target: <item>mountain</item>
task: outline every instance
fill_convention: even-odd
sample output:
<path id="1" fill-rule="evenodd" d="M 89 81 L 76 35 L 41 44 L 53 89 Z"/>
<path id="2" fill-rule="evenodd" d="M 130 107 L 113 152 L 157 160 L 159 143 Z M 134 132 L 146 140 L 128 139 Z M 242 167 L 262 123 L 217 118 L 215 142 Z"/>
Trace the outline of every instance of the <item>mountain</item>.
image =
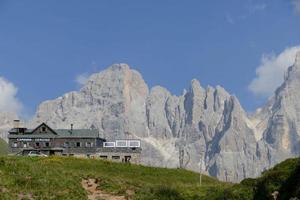
<path id="1" fill-rule="evenodd" d="M 69 128 L 70 124 L 74 124 L 74 128 L 82 128 L 99 129 L 101 136 L 110 140 L 132 138 L 141 139 L 143 148 L 142 155 L 142 163 L 146 165 L 175 168 L 183 168 L 199 172 L 201 166 L 202 172 L 225 181 L 237 182 L 247 177 L 257 177 L 260 173 L 287 158 L 300 155 L 299 139 L 300 133 L 299 127 L 300 113 L 300 106 L 297 101 L 300 97 L 300 53 L 298 53 L 295 64 L 291 66 L 286 74 L 284 83 L 279 87 L 274 95 L 265 106 L 257 110 L 255 114 L 250 115 L 246 113 L 235 96 L 230 94 L 220 86 L 203 88 L 198 80 L 192 80 L 189 89 L 179 96 L 172 95 L 165 87 L 157 86 L 149 89 L 139 72 L 135 71 L 125 64 L 116 64 L 101 72 L 91 75 L 85 85 L 78 91 L 73 91 L 53 100 L 46 101 L 40 104 L 35 115 L 28 125 L 32 127 L 44 122 L 55 128 Z"/>
<path id="2" fill-rule="evenodd" d="M 43 102 L 39 107 L 31 123 L 32 128 L 43 121 L 55 128 L 68 128 L 72 122 L 76 128 L 98 128 L 102 136 L 108 139 L 133 138 L 141 139 L 143 147 L 142 163 L 149 166 L 178 167 L 199 171 L 201 159 L 202 171 L 210 175 L 215 176 L 222 180 L 231 181 L 238 181 L 246 177 L 253 177 L 259 175 L 260 171 L 255 168 L 261 165 L 260 169 L 267 167 L 256 153 L 262 151 L 260 146 L 256 144 L 256 138 L 246 114 L 236 97 L 229 94 L 226 90 L 219 86 L 215 88 L 211 87 L 204 89 L 197 80 L 192 80 L 190 89 L 180 96 L 174 96 L 165 88 L 157 86 L 149 90 L 141 75 L 124 64 L 116 64 L 101 72 L 92 75 L 80 91 L 68 93 L 54 100 Z"/>
<path id="3" fill-rule="evenodd" d="M 262 137 L 268 147 L 270 164 L 273 165 L 287 158 L 291 157 L 295 157 L 300 155 L 300 106 L 299 102 L 300 96 L 300 52 L 296 55 L 296 60 L 294 65 L 290 67 L 285 75 L 285 79 L 283 84 L 277 89 L 274 96 L 267 104 L 264 108 L 258 111 L 255 117 L 260 120 L 260 125 L 265 128 L 259 128 L 264 131 L 259 133 Z"/>

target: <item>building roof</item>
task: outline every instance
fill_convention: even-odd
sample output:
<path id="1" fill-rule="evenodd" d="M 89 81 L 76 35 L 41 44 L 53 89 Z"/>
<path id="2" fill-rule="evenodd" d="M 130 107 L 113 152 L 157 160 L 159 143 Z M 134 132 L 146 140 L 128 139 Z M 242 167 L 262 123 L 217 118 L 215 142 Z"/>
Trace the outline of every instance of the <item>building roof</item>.
<path id="1" fill-rule="evenodd" d="M 20 129 L 15 128 L 10 130 L 9 133 L 10 133 L 8 137 L 11 138 L 99 138 L 99 131 L 96 129 L 51 129 L 47 124 L 43 123 L 40 125 L 35 129 L 28 129 L 24 128 L 22 132 L 23 133 L 19 133 Z M 48 131 L 44 132 L 40 132 L 36 130 L 43 126 L 48 127 Z"/>
<path id="2" fill-rule="evenodd" d="M 75 129 L 71 131 L 72 130 L 66 129 L 57 129 L 53 130 L 60 136 L 58 137 L 99 137 L 99 131 L 95 129 Z"/>

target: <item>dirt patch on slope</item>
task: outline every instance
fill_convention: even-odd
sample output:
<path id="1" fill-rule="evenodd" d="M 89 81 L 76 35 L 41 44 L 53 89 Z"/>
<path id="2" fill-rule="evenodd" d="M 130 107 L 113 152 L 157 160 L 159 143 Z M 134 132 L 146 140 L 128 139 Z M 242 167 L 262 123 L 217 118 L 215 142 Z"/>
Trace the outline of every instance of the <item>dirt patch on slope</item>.
<path id="1" fill-rule="evenodd" d="M 32 195 L 33 194 L 18 194 L 18 200 L 34 200 L 34 199 Z"/>
<path id="2" fill-rule="evenodd" d="M 83 179 L 81 183 L 82 187 L 88 192 L 88 200 L 130 200 L 131 198 L 123 196 L 119 196 L 111 194 L 110 194 L 99 189 L 98 185 L 99 181 L 96 179 Z"/>

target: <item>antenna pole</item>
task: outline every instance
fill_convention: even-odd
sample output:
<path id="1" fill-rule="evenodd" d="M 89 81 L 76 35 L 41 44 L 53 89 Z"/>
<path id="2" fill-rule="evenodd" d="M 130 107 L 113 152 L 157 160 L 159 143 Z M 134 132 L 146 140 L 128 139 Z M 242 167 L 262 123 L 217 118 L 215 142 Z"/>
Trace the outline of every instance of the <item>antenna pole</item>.
<path id="1" fill-rule="evenodd" d="M 200 152 L 200 188 L 202 185 L 202 155 Z"/>

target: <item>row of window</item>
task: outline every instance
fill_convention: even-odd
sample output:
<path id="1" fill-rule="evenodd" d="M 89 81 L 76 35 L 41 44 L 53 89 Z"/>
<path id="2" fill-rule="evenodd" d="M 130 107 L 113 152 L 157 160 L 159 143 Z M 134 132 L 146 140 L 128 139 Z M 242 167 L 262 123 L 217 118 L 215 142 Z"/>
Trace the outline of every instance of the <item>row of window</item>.
<path id="1" fill-rule="evenodd" d="M 104 142 L 103 146 L 106 147 L 128 147 L 137 148 L 141 147 L 141 143 L 140 140 L 117 140 L 114 142 Z"/>
<path id="2" fill-rule="evenodd" d="M 126 163 L 131 161 L 131 156 L 124 156 L 122 159 L 122 160 L 121 159 L 121 156 L 112 156 L 111 159 L 114 160 L 119 160 L 123 161 L 121 162 L 126 162 Z M 100 158 L 103 159 L 108 159 L 108 156 L 104 155 L 101 155 Z"/>
<path id="3" fill-rule="evenodd" d="M 18 147 L 24 148 L 28 148 L 30 146 L 37 148 L 45 147 L 49 147 L 52 145 L 48 142 L 39 142 L 31 143 L 31 144 L 27 142 L 13 142 L 11 145 L 11 147 L 16 148 L 20 148 Z M 78 142 L 65 142 L 63 146 L 66 148 L 71 147 L 78 147 L 76 148 L 85 147 L 90 148 L 94 147 L 94 143 L 92 142 L 84 142 L 86 143 Z"/>
<path id="4" fill-rule="evenodd" d="M 141 142 L 138 140 L 116 140 L 116 142 L 104 142 L 103 145 L 105 147 L 123 147 L 138 148 L 141 146 Z M 19 147 L 26 148 L 30 146 L 33 146 L 37 148 L 46 147 L 51 147 L 50 142 L 41 142 L 41 141 L 33 143 L 34 144 L 29 145 L 29 144 L 30 143 L 22 141 L 24 142 L 13 142 L 12 145 L 13 148 L 17 148 Z M 63 145 L 64 148 L 77 147 L 77 148 L 84 147 L 91 148 L 95 146 L 93 142 L 65 142 Z"/>
<path id="5" fill-rule="evenodd" d="M 37 148 L 44 147 L 50 147 L 50 143 L 48 142 L 40 143 L 42 142 L 37 142 L 30 145 L 28 142 L 23 142 L 21 143 L 17 142 L 13 142 L 11 146 L 14 148 L 19 148 L 17 147 L 26 148 L 30 146 L 33 146 Z"/>
<path id="6" fill-rule="evenodd" d="M 90 148 L 94 147 L 94 143 L 92 142 L 84 142 L 86 143 L 80 142 L 65 142 L 64 145 L 65 148 L 74 147 L 80 148 L 81 147 L 85 147 Z"/>
<path id="7" fill-rule="evenodd" d="M 115 155 L 117 156 L 112 156 L 109 158 L 109 156 L 105 155 L 100 155 L 99 158 L 102 159 L 106 160 L 110 159 L 111 157 L 111 160 L 119 161 L 127 163 L 130 163 L 132 158 L 132 156 L 119 156 Z M 73 154 L 62 154 L 62 156 L 76 156 Z M 89 159 L 91 156 L 90 154 L 86 154 L 86 155 Z M 93 158 L 95 158 L 94 156 Z"/>

